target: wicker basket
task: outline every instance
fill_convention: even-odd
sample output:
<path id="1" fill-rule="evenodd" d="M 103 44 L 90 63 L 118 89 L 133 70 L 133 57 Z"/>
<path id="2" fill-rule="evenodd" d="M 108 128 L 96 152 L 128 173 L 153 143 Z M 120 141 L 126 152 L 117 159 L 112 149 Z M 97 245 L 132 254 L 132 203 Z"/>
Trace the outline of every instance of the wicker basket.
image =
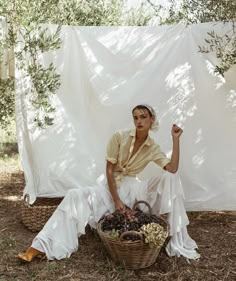
<path id="1" fill-rule="evenodd" d="M 28 194 L 26 194 L 22 203 L 21 208 L 22 221 L 27 228 L 33 232 L 37 232 L 41 230 L 47 221 L 51 216 L 55 210 L 62 200 L 63 199 L 62 197 L 58 198 L 52 198 L 38 197 L 34 203 L 33 204 L 29 204 L 30 200 L 29 201 L 30 198 Z"/>
<path id="2" fill-rule="evenodd" d="M 127 240 L 123 240 L 124 236 L 131 234 L 134 234 L 134 231 L 128 231 L 123 233 L 117 240 L 113 238 L 107 233 L 102 231 L 102 224 L 104 220 L 103 218 L 97 225 L 97 231 L 99 235 L 110 255 L 115 263 L 117 263 L 121 265 L 127 269 L 136 269 L 145 268 L 151 266 L 155 262 L 158 255 L 163 245 L 161 245 L 158 247 L 151 247 L 146 243 L 142 240 L 137 240 L 133 241 Z M 163 217 L 158 217 L 160 223 L 165 229 L 168 233 L 168 225 L 166 221 Z M 150 213 L 151 209 L 150 206 L 144 201 L 138 201 L 133 208 L 140 203 L 145 203 L 148 207 Z M 136 235 L 143 235 L 136 231 Z"/>

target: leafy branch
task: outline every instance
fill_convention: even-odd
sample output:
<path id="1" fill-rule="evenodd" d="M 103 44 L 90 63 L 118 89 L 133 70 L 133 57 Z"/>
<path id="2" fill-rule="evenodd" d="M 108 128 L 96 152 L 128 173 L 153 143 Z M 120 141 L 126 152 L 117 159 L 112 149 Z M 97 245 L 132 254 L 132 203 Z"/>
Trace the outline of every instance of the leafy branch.
<path id="1" fill-rule="evenodd" d="M 55 111 L 51 101 L 51 96 L 54 95 L 60 86 L 60 76 L 57 72 L 56 67 L 51 63 L 47 68 L 40 63 L 39 57 L 43 53 L 60 48 L 61 43 L 60 34 L 61 27 L 59 26 L 55 33 L 50 33 L 48 29 L 41 26 L 35 23 L 31 23 L 27 26 L 21 27 L 20 12 L 22 7 L 16 5 L 16 1 L 14 1 L 12 7 L 10 4 L 5 6 L 5 11 L 11 11 L 11 13 L 7 19 L 8 21 L 8 31 L 6 35 L 1 38 L 0 43 L 1 49 L 0 54 L 0 58 L 3 58 L 3 51 L 11 49 L 17 50 L 19 46 L 23 45 L 18 52 L 15 50 L 15 56 L 17 59 L 17 67 L 21 68 L 30 79 L 32 85 L 30 88 L 29 99 L 34 110 L 35 114 L 34 120 L 37 126 L 41 128 L 44 128 L 53 124 L 53 114 Z M 0 112 L 0 120 L 5 120 L 1 123 L 1 127 L 6 127 L 14 113 L 14 88 L 15 86 L 13 78 L 9 79 L 0 79 L 1 91 L 4 103 Z M 22 41 L 18 39 L 20 33 Z"/>
<path id="2" fill-rule="evenodd" d="M 0 60 L 2 50 L 15 50 L 15 57 L 19 63 L 18 66 L 24 69 L 27 76 L 31 78 L 32 86 L 30 100 L 35 111 L 35 121 L 38 127 L 43 128 L 53 124 L 53 116 L 55 109 L 52 104 L 51 98 L 56 92 L 60 85 L 60 78 L 56 71 L 56 69 L 51 63 L 48 67 L 44 67 L 40 62 L 39 58 L 40 54 L 59 48 L 61 43 L 60 38 L 60 28 L 53 34 L 42 27 L 42 24 L 73 25 L 84 26 L 138 25 L 146 25 L 151 17 L 142 8 L 128 11 L 124 11 L 125 4 L 125 0 L 98 0 L 94 1 L 88 0 L 73 0 L 69 1 L 65 0 L 0 0 L 0 16 L 7 18 L 8 28 L 8 33 L 7 38 L 0 38 Z M 0 78 L 0 82 L 2 86 L 2 90 L 7 95 L 10 93 L 4 81 Z M 8 116 L 9 111 L 2 109 L 0 116 Z M 17 46 L 24 44 L 22 50 L 16 53 Z M 21 33 L 23 40 L 20 42 L 17 34 Z M 14 83 L 12 84 L 12 91 L 14 91 Z M 14 102 L 10 105 L 14 108 Z M 15 101 L 11 99 L 11 102 Z"/>
<path id="3" fill-rule="evenodd" d="M 14 80 L 13 78 L 9 78 L 4 80 L 2 79 L 0 79 L 0 123 L 2 128 L 6 128 L 12 119 L 12 118 L 14 114 L 14 98 L 15 100 L 14 93 Z"/>
<path id="4" fill-rule="evenodd" d="M 47 28 L 39 27 L 32 30 L 26 30 L 25 33 L 21 32 L 22 36 L 24 36 L 24 47 L 16 55 L 19 61 L 19 67 L 24 69 L 31 81 L 32 85 L 30 95 L 30 100 L 32 105 L 35 110 L 36 114 L 34 121 L 36 122 L 37 126 L 41 128 L 45 128 L 53 124 L 53 114 L 56 110 L 51 101 L 51 96 L 54 95 L 59 88 L 61 83 L 60 80 L 60 76 L 57 72 L 56 68 L 52 63 L 47 67 L 43 66 L 38 59 L 41 54 L 48 51 L 53 50 L 60 48 L 61 43 L 60 34 L 61 26 L 58 27 L 55 33 L 51 34 L 49 33 Z M 29 57 L 28 64 L 25 64 L 26 58 Z"/>
<path id="5" fill-rule="evenodd" d="M 199 51 L 202 53 L 214 52 L 219 62 L 215 67 L 215 73 L 225 76 L 223 74 L 236 64 L 236 31 L 235 27 L 236 13 L 236 0 L 181 0 L 183 1 L 175 0 L 169 0 L 170 4 L 167 9 L 162 6 L 154 4 L 153 0 L 146 0 L 155 11 L 155 15 L 160 19 L 160 24 L 172 24 L 181 22 L 187 24 L 210 22 L 214 22 L 214 24 L 221 22 L 228 24 L 229 28 L 223 35 L 217 34 L 213 31 L 209 31 L 205 40 L 206 46 L 199 46 Z M 164 12 L 168 12 L 166 17 L 161 16 Z"/>
<path id="6" fill-rule="evenodd" d="M 202 54 L 203 53 L 215 52 L 216 56 L 220 61 L 220 62 L 215 68 L 215 73 L 224 76 L 224 73 L 230 69 L 230 67 L 236 64 L 236 34 L 233 28 L 230 35 L 228 32 L 221 36 L 217 34 L 213 31 L 208 32 L 208 37 L 205 41 L 207 45 L 208 46 L 199 46 L 199 50 Z"/>

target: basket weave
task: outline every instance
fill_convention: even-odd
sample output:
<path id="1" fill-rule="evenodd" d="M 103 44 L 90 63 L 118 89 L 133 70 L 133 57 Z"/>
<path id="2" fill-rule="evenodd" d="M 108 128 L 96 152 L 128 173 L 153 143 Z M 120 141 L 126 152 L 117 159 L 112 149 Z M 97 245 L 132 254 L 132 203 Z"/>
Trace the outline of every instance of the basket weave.
<path id="1" fill-rule="evenodd" d="M 34 203 L 33 204 L 29 204 L 30 200 L 29 201 L 29 196 L 30 195 L 26 194 L 23 201 L 22 200 L 21 211 L 22 221 L 27 228 L 33 232 L 37 232 L 41 230 L 47 221 L 51 216 L 55 210 L 62 200 L 63 199 L 62 197 L 58 198 L 52 198 L 38 197 Z"/>
<path id="2" fill-rule="evenodd" d="M 128 269 L 136 269 L 145 268 L 150 266 L 155 262 L 158 255 L 163 245 L 159 245 L 158 247 L 151 247 L 146 243 L 142 240 L 137 240 L 133 241 L 127 240 L 123 240 L 121 239 L 123 235 L 121 235 L 120 239 L 115 239 L 111 237 L 108 233 L 102 231 L 102 224 L 104 220 L 103 218 L 97 225 L 97 231 L 106 248 L 114 262 L 119 264 Z M 165 229 L 168 233 L 168 224 L 164 218 L 158 217 L 160 223 Z M 129 231 L 122 233 L 124 234 L 129 233 L 134 231 Z M 144 200 L 136 203 L 144 202 L 147 204 Z M 150 211 L 150 205 L 149 208 Z"/>

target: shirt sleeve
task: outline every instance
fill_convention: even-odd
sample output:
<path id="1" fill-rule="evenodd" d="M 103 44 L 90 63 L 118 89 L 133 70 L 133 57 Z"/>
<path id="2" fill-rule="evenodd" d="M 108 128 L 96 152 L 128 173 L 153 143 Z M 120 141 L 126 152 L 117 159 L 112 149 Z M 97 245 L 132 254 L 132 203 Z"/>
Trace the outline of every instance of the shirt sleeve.
<path id="1" fill-rule="evenodd" d="M 120 139 L 121 137 L 119 132 L 116 132 L 111 138 L 108 143 L 106 153 L 106 160 L 112 163 L 112 164 L 116 164 L 118 160 L 119 151 L 120 147 Z"/>
<path id="2" fill-rule="evenodd" d="M 156 164 L 162 168 L 164 168 L 169 162 L 170 164 L 170 159 L 161 151 L 160 146 L 157 145 L 157 146 L 154 153 L 154 160 L 153 160 Z"/>

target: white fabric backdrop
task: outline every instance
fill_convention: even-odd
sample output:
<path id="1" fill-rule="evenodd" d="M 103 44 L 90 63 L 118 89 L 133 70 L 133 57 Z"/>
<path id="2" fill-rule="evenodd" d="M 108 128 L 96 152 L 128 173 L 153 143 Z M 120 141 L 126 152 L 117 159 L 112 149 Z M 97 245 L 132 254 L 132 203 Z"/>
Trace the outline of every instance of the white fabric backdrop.
<path id="1" fill-rule="evenodd" d="M 232 68 L 224 78 L 218 77 L 212 73 L 217 60 L 213 54 L 199 54 L 198 45 L 204 43 L 206 32 L 213 29 L 222 32 L 227 28 L 224 24 L 198 24 L 187 28 L 181 25 L 156 27 L 63 27 L 61 34 L 63 42 L 61 49 L 44 55 L 41 60 L 47 65 L 52 61 L 57 65 L 62 81 L 60 89 L 52 101 L 57 107 L 55 124 L 46 130 L 36 129 L 32 121 L 34 116 L 27 99 L 23 94 L 29 90 L 29 82 L 20 70 L 17 71 L 17 89 L 16 104 L 18 137 L 20 154 L 27 181 L 24 193 L 29 193 L 32 201 L 38 196 L 60 196 L 65 194 L 68 189 L 77 187 L 78 183 L 86 185 L 104 176 L 105 166 L 105 148 L 110 135 L 118 129 L 133 127 L 131 109 L 139 103 L 148 103 L 155 108 L 160 122 L 160 130 L 152 135 L 160 145 L 163 151 L 170 155 L 171 147 L 171 126 L 173 122 L 183 127 L 184 132 L 181 138 L 181 155 L 179 171 L 186 197 L 185 207 L 189 210 L 236 210 L 236 204 L 236 74 L 236 67 Z M 54 31 L 56 26 L 49 26 Z"/>

